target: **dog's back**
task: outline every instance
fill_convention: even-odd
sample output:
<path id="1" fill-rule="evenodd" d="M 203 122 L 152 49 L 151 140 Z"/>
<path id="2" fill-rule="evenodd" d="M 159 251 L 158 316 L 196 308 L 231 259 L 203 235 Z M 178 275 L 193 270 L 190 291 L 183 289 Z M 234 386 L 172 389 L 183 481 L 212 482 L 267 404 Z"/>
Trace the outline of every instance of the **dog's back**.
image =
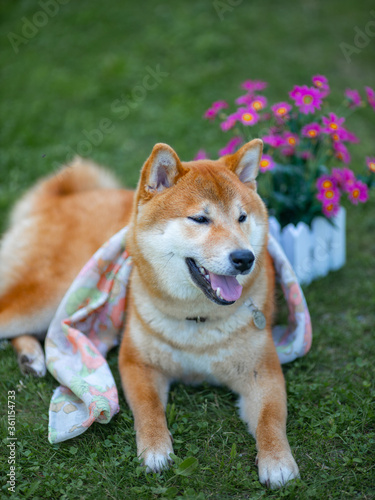
<path id="1" fill-rule="evenodd" d="M 34 334 L 40 337 L 44 335 L 61 299 L 79 270 L 95 251 L 112 235 L 127 223 L 132 208 L 133 192 L 120 189 L 118 181 L 105 170 L 90 162 L 77 158 L 73 162 L 56 174 L 42 180 L 23 196 L 14 208 L 10 217 L 10 227 L 3 237 L 0 250 L 0 338 L 19 338 L 14 344 L 18 352 L 24 351 L 25 345 L 30 343 L 30 339 L 24 340 L 20 335 Z"/>

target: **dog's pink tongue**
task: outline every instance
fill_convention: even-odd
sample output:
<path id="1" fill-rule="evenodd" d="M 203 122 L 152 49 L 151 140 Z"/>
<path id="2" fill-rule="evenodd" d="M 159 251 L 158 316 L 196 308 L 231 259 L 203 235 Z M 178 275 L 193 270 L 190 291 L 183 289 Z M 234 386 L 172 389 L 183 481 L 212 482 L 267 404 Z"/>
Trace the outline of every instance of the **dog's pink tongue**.
<path id="1" fill-rule="evenodd" d="M 242 291 L 242 287 L 234 276 L 219 275 L 209 272 L 210 280 L 212 288 L 216 291 L 220 286 L 220 292 L 223 298 L 227 301 L 236 301 L 241 295 Z"/>

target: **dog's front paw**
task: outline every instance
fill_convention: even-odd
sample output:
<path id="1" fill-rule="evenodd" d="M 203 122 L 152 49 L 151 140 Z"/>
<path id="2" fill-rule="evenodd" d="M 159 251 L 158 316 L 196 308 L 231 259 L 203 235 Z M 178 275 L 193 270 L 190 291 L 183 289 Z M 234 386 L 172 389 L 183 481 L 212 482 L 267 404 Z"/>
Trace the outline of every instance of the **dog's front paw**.
<path id="1" fill-rule="evenodd" d="M 257 458 L 259 477 L 260 482 L 269 488 L 274 489 L 282 487 L 290 480 L 300 477 L 298 467 L 292 455 L 288 450 L 284 452 L 275 454 L 271 453 L 259 453 Z"/>
<path id="2" fill-rule="evenodd" d="M 165 469 L 169 468 L 170 463 L 172 463 L 172 459 L 170 458 L 170 454 L 173 453 L 173 448 L 171 439 L 169 435 L 167 436 L 163 442 L 156 443 L 150 446 L 146 446 L 145 444 L 138 446 L 138 456 L 142 459 L 143 463 L 146 468 L 146 472 L 153 472 L 157 473 Z"/>

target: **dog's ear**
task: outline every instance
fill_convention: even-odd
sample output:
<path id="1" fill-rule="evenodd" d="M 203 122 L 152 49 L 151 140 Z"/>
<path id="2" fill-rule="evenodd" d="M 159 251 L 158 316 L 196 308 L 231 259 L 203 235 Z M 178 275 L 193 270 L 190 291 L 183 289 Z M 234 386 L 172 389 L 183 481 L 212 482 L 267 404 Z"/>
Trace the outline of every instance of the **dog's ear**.
<path id="1" fill-rule="evenodd" d="M 254 139 L 243 146 L 234 154 L 226 157 L 226 162 L 230 170 L 236 174 L 243 183 L 247 184 L 251 187 L 256 188 L 256 184 L 255 180 L 258 174 L 263 148 L 263 141 L 259 139 Z"/>
<path id="2" fill-rule="evenodd" d="M 180 160 L 176 153 L 168 144 L 158 143 L 154 147 L 150 156 L 145 163 L 142 170 L 139 188 L 141 197 L 143 196 L 149 198 L 153 195 L 162 191 L 174 185 L 180 177 L 185 173 Z"/>

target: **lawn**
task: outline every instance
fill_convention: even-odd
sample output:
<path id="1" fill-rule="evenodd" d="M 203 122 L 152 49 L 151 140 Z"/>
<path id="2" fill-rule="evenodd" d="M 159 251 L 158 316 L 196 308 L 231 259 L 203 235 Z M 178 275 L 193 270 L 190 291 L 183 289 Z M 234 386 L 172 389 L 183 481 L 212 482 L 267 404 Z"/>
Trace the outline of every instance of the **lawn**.
<path id="1" fill-rule="evenodd" d="M 269 81 L 268 97 L 281 101 L 295 84 L 309 84 L 312 74 L 326 74 L 332 87 L 331 103 L 339 108 L 345 88 L 375 87 L 373 27 L 358 43 L 357 34 L 375 19 L 372 1 L 364 0 L 354 7 L 350 0 L 288 2 L 202 1 L 171 3 L 149 0 L 143 2 L 51 1 L 16 0 L 1 4 L 1 77 L 0 228 L 5 230 L 8 210 L 21 193 L 43 174 L 53 172 L 76 152 L 110 166 L 127 186 L 135 188 L 140 168 L 156 142 L 168 142 L 184 160 L 192 159 L 201 147 L 215 156 L 227 139 L 201 117 L 215 99 L 233 99 L 240 95 L 239 84 L 249 78 Z M 121 394 L 121 411 L 108 426 L 94 424 L 83 436 L 52 446 L 47 442 L 48 404 L 56 383 L 50 374 L 41 380 L 21 376 L 10 345 L 2 345 L 0 360 L 1 498 L 9 498 L 5 475 L 9 473 L 6 410 L 8 390 L 16 390 L 16 493 L 12 498 L 120 499 L 167 498 L 205 499 L 248 498 L 375 498 L 375 411 L 374 407 L 375 305 L 375 194 L 367 204 L 348 208 L 346 267 L 304 288 L 313 321 L 313 347 L 307 356 L 284 367 L 288 394 L 288 435 L 302 478 L 277 492 L 266 491 L 258 482 L 255 444 L 237 414 L 235 396 L 224 388 L 172 386 L 167 412 L 168 424 L 174 436 L 175 465 L 161 475 L 146 475 L 137 459 L 132 417 Z M 351 128 L 362 140 L 352 151 L 352 168 L 359 174 L 364 168 L 364 156 L 374 156 L 375 113 L 368 109 L 355 112 L 351 118 Z M 120 388 L 117 370 L 117 352 L 112 352 L 108 359 Z M 180 461 L 194 456 L 195 470 L 185 470 Z M 355 47 L 349 62 L 343 51 L 343 43 Z M 38 14 L 48 2 L 50 14 Z"/>

